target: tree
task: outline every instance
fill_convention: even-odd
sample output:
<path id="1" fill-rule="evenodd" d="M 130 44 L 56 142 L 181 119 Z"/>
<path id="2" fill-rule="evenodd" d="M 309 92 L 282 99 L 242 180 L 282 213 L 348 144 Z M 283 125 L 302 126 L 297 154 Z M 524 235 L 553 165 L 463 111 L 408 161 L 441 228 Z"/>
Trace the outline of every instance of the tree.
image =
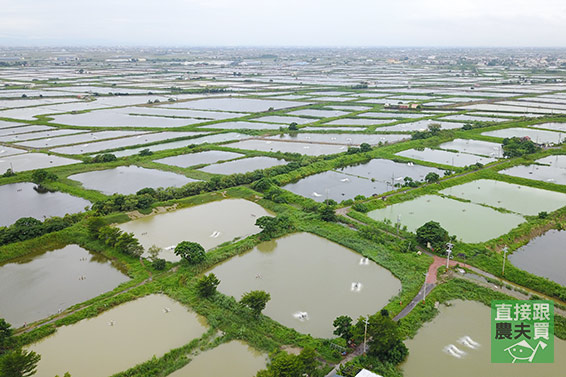
<path id="1" fill-rule="evenodd" d="M 158 255 L 162 252 L 162 248 L 159 247 L 155 245 L 153 245 L 148 249 L 148 253 L 152 259 L 157 259 Z"/>
<path id="2" fill-rule="evenodd" d="M 257 290 L 255 291 L 251 291 L 242 295 L 240 302 L 243 305 L 249 307 L 256 318 L 260 315 L 262 311 L 266 306 L 267 303 L 271 298 L 270 294 L 264 291 Z"/>
<path id="3" fill-rule="evenodd" d="M 437 136 L 440 131 L 442 126 L 438 123 L 433 123 L 428 126 L 428 130 L 432 136 Z"/>
<path id="4" fill-rule="evenodd" d="M 298 129 L 298 124 L 296 122 L 292 122 L 289 126 L 289 128 L 288 126 L 289 131 L 297 131 Z"/>
<path id="5" fill-rule="evenodd" d="M 296 377 L 301 376 L 301 367 L 300 362 L 297 356 L 289 354 L 285 352 L 279 352 L 273 359 L 267 370 L 261 371 L 257 374 L 257 377 Z"/>
<path id="6" fill-rule="evenodd" d="M 88 218 L 87 223 L 87 228 L 89 233 L 93 238 L 97 238 L 100 230 L 102 227 L 106 225 L 106 223 L 102 218 L 98 216 L 96 216 Z"/>
<path id="7" fill-rule="evenodd" d="M 199 279 L 196 286 L 198 292 L 200 296 L 205 297 L 209 297 L 215 294 L 217 287 L 220 283 L 220 281 L 215 274 L 211 273 L 208 275 L 206 275 Z"/>
<path id="8" fill-rule="evenodd" d="M 166 266 L 166 262 L 165 260 L 160 258 L 157 258 L 152 261 L 152 267 L 157 270 L 164 270 Z"/>
<path id="9" fill-rule="evenodd" d="M 398 330 L 397 323 L 392 320 L 389 316 L 385 316 L 378 314 L 369 318 L 368 325 L 368 345 L 369 347 L 368 354 L 377 357 L 382 361 L 397 364 L 404 360 L 408 353 L 406 346 L 402 343 L 400 334 Z"/>
<path id="10" fill-rule="evenodd" d="M 371 144 L 366 143 L 362 143 L 360 146 L 360 152 L 368 152 L 372 150 L 371 146 L 369 145 Z"/>
<path id="11" fill-rule="evenodd" d="M 1 355 L 11 348 L 13 344 L 13 337 L 12 339 L 13 330 L 11 327 L 11 325 L 2 318 L 0 318 L 0 355 Z"/>
<path id="12" fill-rule="evenodd" d="M 106 153 L 107 154 L 103 154 L 95 156 L 90 162 L 95 163 L 102 163 L 111 162 L 117 160 L 117 158 L 114 154 Z"/>
<path id="13" fill-rule="evenodd" d="M 536 152 L 542 149 L 529 138 L 527 137 L 520 138 L 518 137 L 513 137 L 511 138 L 505 138 L 502 143 L 503 153 L 504 157 L 508 158 L 519 157 L 527 154 L 531 154 Z"/>
<path id="14" fill-rule="evenodd" d="M 189 264 L 198 264 L 204 261 L 206 257 L 205 249 L 199 244 L 194 242 L 186 241 L 181 241 L 175 248 L 174 253 L 189 262 Z"/>
<path id="15" fill-rule="evenodd" d="M 117 228 L 109 226 L 105 226 L 101 228 L 100 227 L 98 234 L 98 239 L 102 241 L 107 245 L 114 247 L 116 244 L 118 239 L 121 234 L 121 231 Z"/>
<path id="16" fill-rule="evenodd" d="M 127 254 L 138 257 L 143 254 L 144 250 L 140 243 L 135 237 L 133 233 L 123 233 L 117 238 L 116 242 L 115 247 L 125 254 Z"/>
<path id="17" fill-rule="evenodd" d="M 316 357 L 316 353 L 313 347 L 305 347 L 298 356 L 298 359 L 302 373 L 310 376 L 315 370 L 317 365 Z"/>
<path id="18" fill-rule="evenodd" d="M 54 181 L 58 179 L 58 177 L 54 174 L 43 169 L 37 169 L 32 172 L 31 178 L 32 182 L 36 183 L 36 184 L 40 185 L 45 182 L 50 181 Z"/>
<path id="19" fill-rule="evenodd" d="M 141 150 L 139 153 L 140 156 L 149 156 L 153 154 L 153 152 L 148 148 Z"/>
<path id="20" fill-rule="evenodd" d="M 260 239 L 263 240 L 270 240 L 270 239 L 286 232 L 293 229 L 294 225 L 289 217 L 285 215 L 273 217 L 269 216 L 263 216 L 257 219 L 255 225 L 261 228 Z"/>
<path id="21" fill-rule="evenodd" d="M 32 351 L 25 351 L 19 348 L 5 354 L 0 360 L 0 376 L 5 377 L 25 377 L 30 376 L 36 373 L 37 364 L 42 356 Z"/>
<path id="22" fill-rule="evenodd" d="M 342 338 L 346 341 L 349 341 L 352 337 L 352 318 L 345 315 L 343 315 L 338 317 L 334 320 L 333 325 L 336 329 L 332 333 Z"/>
<path id="23" fill-rule="evenodd" d="M 434 249 L 442 248 L 449 240 L 449 235 L 447 231 L 437 222 L 433 221 L 429 221 L 420 227 L 416 230 L 416 236 L 417 240 L 423 247 L 430 243 Z"/>
<path id="24" fill-rule="evenodd" d="M 3 173 L 2 177 L 10 177 L 16 175 L 14 171 L 10 168 L 8 168 L 4 174 Z"/>
<path id="25" fill-rule="evenodd" d="M 335 214 L 334 209 L 332 206 L 324 205 L 323 206 L 320 212 L 321 220 L 329 222 L 333 222 L 337 221 L 337 218 Z"/>
<path id="26" fill-rule="evenodd" d="M 425 177 L 425 181 L 430 184 L 430 183 L 434 183 L 439 181 L 440 177 L 437 173 L 433 172 L 429 172 Z"/>

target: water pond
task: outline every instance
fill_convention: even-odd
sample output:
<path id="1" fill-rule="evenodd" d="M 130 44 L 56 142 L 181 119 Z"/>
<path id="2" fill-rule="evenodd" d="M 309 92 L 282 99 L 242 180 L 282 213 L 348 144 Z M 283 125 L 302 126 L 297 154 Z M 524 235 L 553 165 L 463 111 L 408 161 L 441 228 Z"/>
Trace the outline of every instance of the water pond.
<path id="1" fill-rule="evenodd" d="M 238 377 L 250 377 L 255 376 L 258 371 L 265 368 L 267 363 L 267 355 L 264 354 L 252 348 L 242 341 L 235 340 L 220 345 L 210 350 L 206 350 L 193 358 L 188 365 L 172 373 L 167 377 L 219 377 L 223 376 Z"/>
<path id="2" fill-rule="evenodd" d="M 52 377 L 56 375 L 62 376 L 67 370 L 72 376 L 91 377 L 109 376 L 152 358 L 153 356 L 160 357 L 171 349 L 182 346 L 199 337 L 206 331 L 206 321 L 179 303 L 164 295 L 150 295 L 145 297 L 120 305 L 93 318 L 84 320 L 72 325 L 59 328 L 56 333 L 28 347 L 42 356 L 38 366 L 36 377 Z"/>
<path id="3" fill-rule="evenodd" d="M 215 163 L 221 161 L 225 161 L 244 156 L 243 154 L 235 153 L 234 152 L 218 151 L 213 150 L 211 151 L 207 151 L 164 158 L 163 159 L 155 160 L 155 162 L 185 168 L 197 165 Z"/>
<path id="4" fill-rule="evenodd" d="M 566 251 L 563 246 L 566 242 L 566 231 L 551 230 L 543 235 L 533 239 L 527 244 L 514 252 L 508 256 L 509 261 L 517 267 L 539 276 L 543 276 L 560 284 L 566 287 L 566 275 L 564 272 L 564 266 L 566 266 Z"/>
<path id="5" fill-rule="evenodd" d="M 15 172 L 27 171 L 37 169 L 42 169 L 79 163 L 82 161 L 41 153 L 24 153 L 0 158 L 0 172 L 6 172 L 7 169 L 11 169 Z"/>
<path id="6" fill-rule="evenodd" d="M 94 171 L 72 175 L 67 178 L 81 182 L 84 188 L 99 191 L 105 194 L 110 195 L 115 193 L 124 194 L 133 194 L 143 188 L 149 187 L 153 188 L 164 187 L 180 187 L 188 183 L 197 181 L 179 174 L 153 169 L 149 169 L 136 166 L 121 166 L 111 169 Z"/>
<path id="7" fill-rule="evenodd" d="M 308 333 L 316 337 L 332 338 L 333 327 L 332 323 L 338 315 L 347 315 L 357 319 L 360 315 L 373 314 L 380 310 L 401 288 L 400 282 L 387 270 L 370 261 L 366 264 L 362 263 L 362 256 L 349 249 L 320 237 L 307 233 L 298 233 L 260 244 L 252 250 L 242 255 L 234 257 L 217 266 L 212 270 L 221 282 L 218 288 L 221 292 L 239 299 L 243 293 L 252 290 L 263 290 L 271 293 L 271 299 L 263 313 L 286 326 L 293 328 L 302 333 Z"/>
<path id="8" fill-rule="evenodd" d="M 255 225 L 257 218 L 270 215 L 267 210 L 255 203 L 242 199 L 228 199 L 208 203 L 160 214 L 144 217 L 118 225 L 120 229 L 127 232 L 133 232 L 145 249 L 155 245 L 163 249 L 159 257 L 172 261 L 178 261 L 179 257 L 174 254 L 174 247 L 180 242 L 185 240 L 199 243 L 208 250 L 226 242 L 231 241 L 237 237 L 244 238 L 252 234 L 258 233 L 261 229 Z"/>
<path id="9" fill-rule="evenodd" d="M 296 153 L 315 156 L 329 154 L 334 154 L 346 151 L 347 147 L 342 145 L 334 145 L 310 143 L 298 142 L 291 142 L 277 141 L 253 139 L 254 140 L 246 140 L 226 145 L 232 148 L 262 151 L 267 152 L 271 151 L 289 153 Z"/>
<path id="10" fill-rule="evenodd" d="M 426 161 L 444 165 L 462 167 L 480 163 L 484 165 L 496 161 L 496 159 L 492 158 L 483 157 L 465 153 L 457 153 L 448 151 L 425 148 L 422 150 L 410 149 L 395 153 L 397 155 L 418 160 Z"/>
<path id="11" fill-rule="evenodd" d="M 501 144 L 477 140 L 469 139 L 454 139 L 453 141 L 447 142 L 439 145 L 439 148 L 449 150 L 455 150 L 459 152 L 473 154 L 490 157 L 497 158 L 503 158 L 502 146 Z"/>
<path id="12" fill-rule="evenodd" d="M 50 192 L 40 193 L 34 188 L 38 185 L 28 182 L 9 184 L 0 186 L 0 196 L 2 199 L 2 210 L 0 213 L 0 226 L 6 226 L 12 224 L 21 217 L 32 217 L 42 221 L 47 217 L 57 216 L 61 217 L 67 214 L 79 213 L 92 203 L 88 201 L 62 192 Z"/>
<path id="13" fill-rule="evenodd" d="M 566 205 L 566 194 L 562 193 L 503 182 L 495 180 L 480 179 L 478 180 L 455 186 L 440 191 L 441 194 L 448 195 L 472 201 L 473 203 L 485 204 L 493 207 L 502 208 L 525 215 L 537 215 L 540 211 L 552 212 Z"/>
<path id="14" fill-rule="evenodd" d="M 4 318 L 15 327 L 47 317 L 78 303 L 85 301 L 109 290 L 128 280 L 128 276 L 116 269 L 108 259 L 97 253 L 90 252 L 77 245 L 68 245 L 63 248 L 37 254 L 31 254 L 0 265 L 0 318 Z"/>
<path id="15" fill-rule="evenodd" d="M 501 213 L 493 209 L 472 203 L 468 203 L 432 195 L 425 195 L 412 200 L 396 204 L 369 212 L 368 216 L 379 221 L 387 219 L 396 224 L 399 218 L 401 224 L 407 226 L 408 230 L 412 232 L 427 222 L 432 220 L 440 223 L 448 232 L 464 242 L 471 243 L 484 242 L 507 233 L 525 220 L 522 216 L 506 213 Z"/>
<path id="16" fill-rule="evenodd" d="M 220 163 L 207 166 L 198 170 L 214 174 L 233 174 L 249 172 L 260 169 L 266 169 L 275 166 L 287 164 L 287 161 L 269 157 L 258 156 Z"/>
<path id="17" fill-rule="evenodd" d="M 405 377 L 468 377 L 491 376 L 508 377 L 557 376 L 561 375 L 566 367 L 566 359 L 560 356 L 566 355 L 566 342 L 555 337 L 555 364 L 501 364 L 491 363 L 491 353 L 490 349 L 491 331 L 490 308 L 478 302 L 464 301 L 457 300 L 448 307 L 441 305 L 439 315 L 431 321 L 424 325 L 413 339 L 406 341 L 406 345 L 409 349 L 409 356 L 406 362 L 401 365 Z M 460 351 L 466 353 L 461 358 L 457 358 L 442 350 L 450 344 L 455 345 Z M 461 344 L 459 340 L 467 336 L 480 345 L 474 349 Z"/>
<path id="18" fill-rule="evenodd" d="M 483 132 L 482 135 L 495 137 L 500 138 L 523 137 L 529 137 L 533 141 L 537 143 L 550 143 L 559 144 L 563 142 L 566 138 L 566 134 L 550 131 L 533 129 L 523 128 L 507 128 L 493 131 Z"/>

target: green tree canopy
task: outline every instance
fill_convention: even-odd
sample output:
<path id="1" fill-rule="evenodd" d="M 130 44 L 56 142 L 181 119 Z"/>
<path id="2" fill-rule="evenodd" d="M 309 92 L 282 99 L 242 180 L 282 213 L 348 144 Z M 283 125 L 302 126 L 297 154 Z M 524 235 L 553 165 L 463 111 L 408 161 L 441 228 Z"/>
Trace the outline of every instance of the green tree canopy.
<path id="1" fill-rule="evenodd" d="M 429 172 L 425 177 L 425 181 L 428 183 L 434 183 L 439 181 L 440 177 L 437 173 L 433 172 Z"/>
<path id="2" fill-rule="evenodd" d="M 195 242 L 185 241 L 181 241 L 175 248 L 174 253 L 189 262 L 189 264 L 194 264 L 192 265 L 198 264 L 204 261 L 206 257 L 205 249 L 199 244 Z"/>
<path id="3" fill-rule="evenodd" d="M 269 293 L 260 290 L 251 291 L 246 293 L 242 295 L 240 302 L 241 304 L 250 308 L 255 317 L 259 317 L 262 311 L 266 306 L 271 297 Z"/>
<path id="4" fill-rule="evenodd" d="M 0 355 L 1 355 L 11 348 L 13 344 L 13 340 L 12 336 L 13 332 L 11 325 L 2 318 L 0 318 Z"/>
<path id="5" fill-rule="evenodd" d="M 352 318 L 345 315 L 343 315 L 338 317 L 334 320 L 333 325 L 336 329 L 332 333 L 342 338 L 348 342 L 352 337 Z"/>
<path id="6" fill-rule="evenodd" d="M 58 179 L 57 175 L 54 174 L 43 169 L 37 169 L 32 172 L 31 178 L 32 182 L 33 182 L 39 185 L 45 182 L 50 181 L 54 181 Z"/>
<path id="7" fill-rule="evenodd" d="M 434 249 L 442 249 L 447 242 L 448 242 L 450 238 L 448 232 L 437 222 L 433 221 L 429 221 L 420 227 L 416 230 L 416 234 L 417 242 L 423 246 L 427 246 L 429 242 Z"/>
<path id="8" fill-rule="evenodd" d="M 31 376 L 36 373 L 37 364 L 41 357 L 36 353 L 32 351 L 25 351 L 19 348 L 3 355 L 0 359 L 0 376 L 5 377 L 24 377 Z"/>
<path id="9" fill-rule="evenodd" d="M 205 297 L 209 297 L 215 294 L 217 287 L 220 283 L 220 281 L 213 272 L 208 275 L 206 275 L 199 279 L 196 286 L 198 292 L 200 296 Z"/>
<path id="10" fill-rule="evenodd" d="M 408 354 L 408 350 L 402 342 L 397 323 L 395 322 L 388 316 L 378 314 L 369 318 L 368 329 L 368 354 L 378 357 L 382 361 L 397 364 L 404 360 Z"/>
<path id="11" fill-rule="evenodd" d="M 523 156 L 523 155 L 535 153 L 541 149 L 538 145 L 533 142 L 530 138 L 526 137 L 521 138 L 517 137 L 510 138 L 505 138 L 502 143 L 503 153 L 504 157 L 510 158 Z"/>

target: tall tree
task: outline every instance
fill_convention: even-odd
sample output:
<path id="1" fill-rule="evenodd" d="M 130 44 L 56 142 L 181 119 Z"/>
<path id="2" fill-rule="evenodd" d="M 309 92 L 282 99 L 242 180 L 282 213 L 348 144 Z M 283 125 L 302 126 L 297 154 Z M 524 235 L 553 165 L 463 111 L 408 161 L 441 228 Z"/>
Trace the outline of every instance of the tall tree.
<path id="1" fill-rule="evenodd" d="M 25 351 L 19 348 L 5 354 L 0 360 L 0 376 L 5 377 L 26 377 L 31 376 L 36 373 L 37 364 L 42 356 L 32 351 Z"/>
<path id="2" fill-rule="evenodd" d="M 255 291 L 251 291 L 242 295 L 240 302 L 243 305 L 249 307 L 256 318 L 261 314 L 261 312 L 266 306 L 271 297 L 270 294 L 264 291 L 257 290 Z"/>
<path id="3" fill-rule="evenodd" d="M 203 247 L 199 244 L 194 242 L 186 241 L 181 241 L 176 247 L 174 253 L 189 262 L 189 264 L 198 264 L 204 261 L 206 257 L 205 251 Z"/>
<path id="4" fill-rule="evenodd" d="M 208 275 L 206 275 L 199 279 L 196 286 L 197 290 L 202 297 L 209 297 L 213 295 L 216 291 L 217 286 L 220 284 L 220 281 L 213 272 Z"/>

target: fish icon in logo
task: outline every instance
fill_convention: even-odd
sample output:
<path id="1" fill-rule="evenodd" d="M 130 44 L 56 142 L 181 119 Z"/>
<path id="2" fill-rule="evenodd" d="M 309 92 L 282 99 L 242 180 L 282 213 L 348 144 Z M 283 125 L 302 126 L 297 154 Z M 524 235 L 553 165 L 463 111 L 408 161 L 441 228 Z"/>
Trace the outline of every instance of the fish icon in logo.
<path id="1" fill-rule="evenodd" d="M 505 349 L 513 358 L 512 364 L 519 360 L 526 360 L 531 364 L 539 348 L 546 349 L 547 344 L 541 341 L 540 340 L 534 349 L 526 340 L 523 340 Z"/>

